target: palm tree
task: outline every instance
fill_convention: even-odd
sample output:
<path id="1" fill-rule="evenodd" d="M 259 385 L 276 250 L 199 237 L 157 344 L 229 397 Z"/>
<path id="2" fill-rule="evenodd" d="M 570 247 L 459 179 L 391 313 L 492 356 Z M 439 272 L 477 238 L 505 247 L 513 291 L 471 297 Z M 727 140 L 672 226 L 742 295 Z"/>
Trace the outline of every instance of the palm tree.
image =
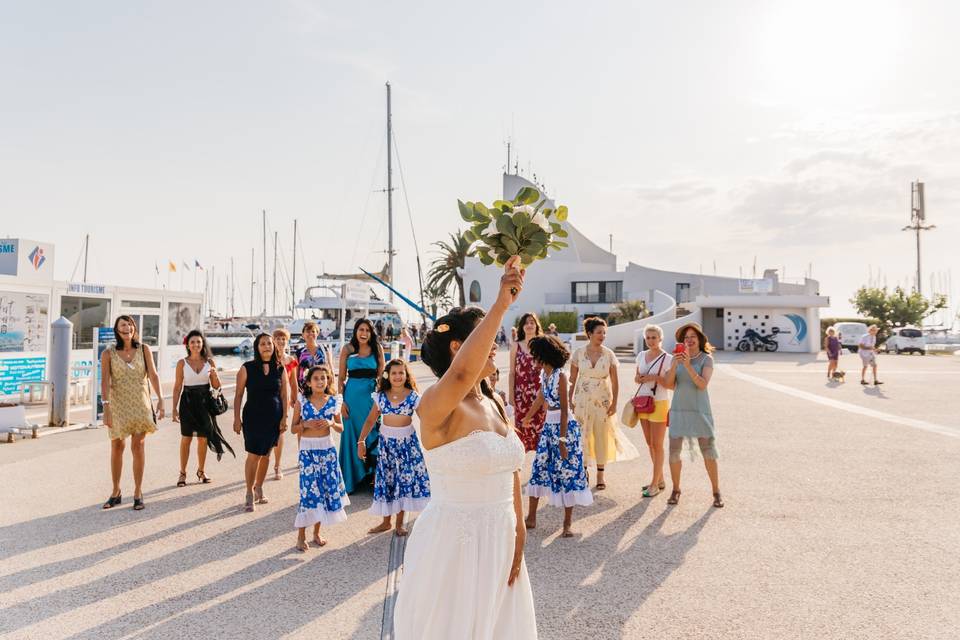
<path id="1" fill-rule="evenodd" d="M 424 290 L 424 297 L 431 314 L 435 317 L 444 313 L 437 313 L 440 311 L 444 312 L 454 305 L 449 293 L 449 289 L 439 289 L 428 285 Z"/>
<path id="2" fill-rule="evenodd" d="M 475 253 L 471 247 L 472 243 L 465 238 L 463 232 L 458 230 L 457 232 L 449 235 L 450 241 L 437 241 L 432 244 L 438 247 L 438 258 L 433 261 L 427 275 L 426 287 L 438 290 L 449 291 L 452 286 L 456 284 L 459 296 L 459 305 L 462 307 L 466 305 L 466 300 L 463 281 L 459 271 L 465 267 L 465 259 Z"/>

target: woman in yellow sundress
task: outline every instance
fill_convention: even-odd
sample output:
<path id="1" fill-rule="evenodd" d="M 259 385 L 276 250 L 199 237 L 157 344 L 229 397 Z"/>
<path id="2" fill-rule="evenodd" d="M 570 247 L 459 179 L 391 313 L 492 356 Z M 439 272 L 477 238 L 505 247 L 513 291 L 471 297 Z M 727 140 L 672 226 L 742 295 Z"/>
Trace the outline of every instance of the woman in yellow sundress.
<path id="1" fill-rule="evenodd" d="M 575 351 L 571 359 L 571 399 L 570 406 L 582 427 L 587 458 L 595 463 L 597 468 L 596 489 L 601 490 L 606 488 L 604 473 L 606 464 L 618 460 L 627 460 L 639 457 L 638 449 L 622 434 L 615 421 L 619 386 L 617 371 L 618 361 L 613 351 L 603 345 L 607 326 L 603 319 L 596 317 L 585 318 L 583 325 L 589 343 Z"/>
<path id="2" fill-rule="evenodd" d="M 101 388 L 104 410 L 104 423 L 108 428 L 111 441 L 111 468 L 113 487 L 110 497 L 102 508 L 109 509 L 121 503 L 120 481 L 122 470 L 125 439 L 130 436 L 133 461 L 134 489 L 133 510 L 142 510 L 144 506 L 142 495 L 142 483 L 145 459 L 144 442 L 146 434 L 156 431 L 156 421 L 164 418 L 164 410 L 160 384 L 148 346 L 141 343 L 135 321 L 129 315 L 120 315 L 114 323 L 115 346 L 104 351 L 101 360 L 102 381 Z M 148 379 L 158 399 L 155 418 L 152 407 Z"/>

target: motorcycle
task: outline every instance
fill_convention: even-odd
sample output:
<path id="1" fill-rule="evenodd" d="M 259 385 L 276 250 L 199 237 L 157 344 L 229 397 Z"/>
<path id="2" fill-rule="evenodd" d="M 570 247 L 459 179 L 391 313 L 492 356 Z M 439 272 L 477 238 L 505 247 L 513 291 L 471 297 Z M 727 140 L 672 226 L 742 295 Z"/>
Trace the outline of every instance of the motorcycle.
<path id="1" fill-rule="evenodd" d="M 737 351 L 743 352 L 754 351 L 758 351 L 775 352 L 780 347 L 774 335 L 763 336 L 753 329 L 748 329 L 737 345 Z"/>

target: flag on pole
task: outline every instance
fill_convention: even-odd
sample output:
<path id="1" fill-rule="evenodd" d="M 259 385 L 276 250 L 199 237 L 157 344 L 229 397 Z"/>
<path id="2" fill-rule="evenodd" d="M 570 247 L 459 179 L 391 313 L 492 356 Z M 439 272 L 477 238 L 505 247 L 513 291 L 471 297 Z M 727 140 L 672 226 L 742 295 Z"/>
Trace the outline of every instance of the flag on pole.
<path id="1" fill-rule="evenodd" d="M 182 264 L 185 270 L 189 271 L 190 269 L 190 267 L 186 261 L 183 261 Z"/>
<path id="2" fill-rule="evenodd" d="M 197 259 L 195 259 L 195 268 L 200 270 L 204 270 L 204 269 L 201 265 Z"/>
<path id="3" fill-rule="evenodd" d="M 155 261 L 155 271 L 156 275 L 159 275 L 159 267 L 157 263 Z"/>
<path id="4" fill-rule="evenodd" d="M 168 261 L 168 272 L 176 272 L 177 270 L 175 263 L 172 261 Z"/>

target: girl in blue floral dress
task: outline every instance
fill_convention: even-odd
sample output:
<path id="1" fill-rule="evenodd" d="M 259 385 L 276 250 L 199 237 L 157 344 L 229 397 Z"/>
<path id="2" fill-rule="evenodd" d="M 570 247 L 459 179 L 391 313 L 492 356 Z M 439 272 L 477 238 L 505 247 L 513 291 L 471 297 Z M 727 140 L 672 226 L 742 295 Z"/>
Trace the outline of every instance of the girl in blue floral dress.
<path id="1" fill-rule="evenodd" d="M 300 472 L 300 500 L 295 522 L 298 533 L 296 548 L 302 552 L 307 550 L 305 531 L 307 526 L 313 525 L 313 543 L 320 548 L 327 543 L 320 535 L 320 524 L 332 524 L 346 520 L 344 506 L 349 504 L 335 446 L 331 436 L 331 431 L 343 432 L 340 414 L 342 399 L 335 392 L 333 371 L 328 364 L 310 367 L 305 377 L 304 394 L 301 398 L 301 410 L 294 418 L 292 431 L 300 436 L 299 464 Z"/>
<path id="2" fill-rule="evenodd" d="M 529 351 L 541 368 L 541 389 L 536 400 L 522 419 L 526 427 L 543 404 L 547 406 L 547 417 L 539 439 L 526 492 L 529 497 L 529 511 L 525 526 L 532 530 L 536 525 L 536 514 L 540 498 L 547 498 L 550 505 L 564 507 L 563 538 L 572 537 L 572 512 L 575 505 L 588 506 L 594 501 L 589 488 L 583 457 L 583 449 L 580 425 L 568 412 L 567 378 L 563 368 L 569 358 L 569 352 L 561 341 L 553 336 L 537 336 L 529 341 Z"/>
<path id="3" fill-rule="evenodd" d="M 418 437 L 412 425 L 412 418 L 420 399 L 415 381 L 406 362 L 400 359 L 394 359 L 387 363 L 379 380 L 377 391 L 372 394 L 373 405 L 357 441 L 357 455 L 362 461 L 367 455 L 365 440 L 378 418 L 382 418 L 379 439 L 379 449 L 374 484 L 374 494 L 370 512 L 383 517 L 382 523 L 368 531 L 374 533 L 389 531 L 391 527 L 391 516 L 396 515 L 395 534 L 402 537 L 408 533 L 403 525 L 404 515 L 406 511 L 423 511 L 430 499 L 430 483 Z"/>

